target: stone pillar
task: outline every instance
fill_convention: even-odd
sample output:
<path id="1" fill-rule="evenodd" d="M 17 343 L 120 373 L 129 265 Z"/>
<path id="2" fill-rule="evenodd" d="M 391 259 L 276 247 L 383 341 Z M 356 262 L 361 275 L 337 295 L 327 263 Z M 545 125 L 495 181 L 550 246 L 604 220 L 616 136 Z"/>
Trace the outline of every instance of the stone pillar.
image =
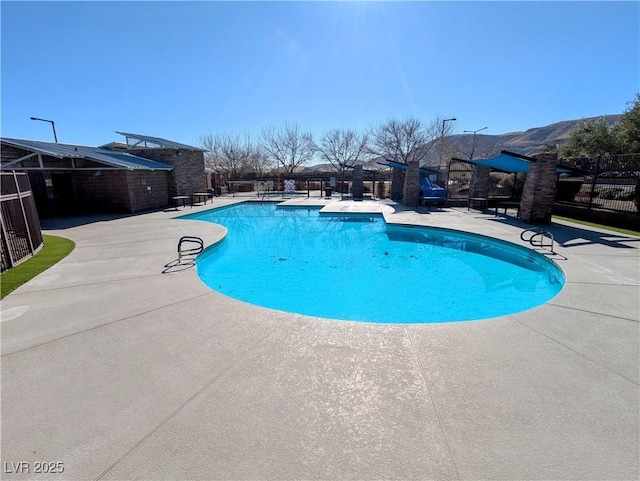
<path id="1" fill-rule="evenodd" d="M 419 161 L 410 161 L 407 165 L 407 169 L 405 173 L 405 177 L 403 193 L 403 204 L 407 206 L 418 206 L 420 201 L 419 171 Z"/>
<path id="2" fill-rule="evenodd" d="M 163 148 L 146 148 L 142 149 L 129 149 L 128 153 L 141 157 L 172 165 L 175 168 L 169 172 L 168 181 L 168 188 L 169 196 L 182 195 L 189 195 L 195 192 L 204 192 L 207 186 L 206 182 L 204 166 L 204 155 L 202 151 L 194 150 L 182 150 Z"/>
<path id="3" fill-rule="evenodd" d="M 478 165 L 474 165 L 469 190 L 469 198 L 487 198 L 489 194 L 490 176 L 490 171 L 489 167 Z"/>
<path id="4" fill-rule="evenodd" d="M 352 189 L 352 193 L 353 199 L 363 199 L 363 189 L 364 173 L 362 165 L 356 165 L 354 168 L 353 180 Z"/>
<path id="5" fill-rule="evenodd" d="M 552 153 L 550 154 L 540 154 L 535 156 L 535 161 L 530 162 L 529 171 L 527 174 L 521 199 L 520 212 L 520 219 L 525 222 L 531 224 L 550 224 L 555 200 L 556 186 L 556 180 L 557 154 Z"/>
<path id="6" fill-rule="evenodd" d="M 394 201 L 402 201 L 403 195 L 405 172 L 398 168 L 392 168 L 392 173 L 390 194 L 390 198 Z"/>

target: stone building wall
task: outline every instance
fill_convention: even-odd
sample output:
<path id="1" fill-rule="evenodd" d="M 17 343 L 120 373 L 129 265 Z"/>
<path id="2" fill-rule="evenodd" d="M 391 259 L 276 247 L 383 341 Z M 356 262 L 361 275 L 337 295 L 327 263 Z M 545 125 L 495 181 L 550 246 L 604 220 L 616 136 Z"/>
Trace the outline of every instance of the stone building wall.
<path id="1" fill-rule="evenodd" d="M 148 171 L 138 170 L 126 172 L 127 184 L 130 207 L 130 212 L 134 213 L 151 210 L 166 208 L 168 205 L 169 194 L 168 193 L 168 171 Z"/>
<path id="2" fill-rule="evenodd" d="M 102 170 L 98 171 L 88 170 L 84 171 L 78 170 L 71 172 L 73 181 L 73 186 L 75 193 L 76 202 L 79 212 L 84 213 L 130 213 L 129 195 L 127 187 L 126 171 L 122 170 Z"/>
<path id="3" fill-rule="evenodd" d="M 403 190 L 403 204 L 407 206 L 419 206 L 421 190 L 419 183 L 419 161 L 409 161 L 407 164 L 407 169 L 405 173 L 404 187 Z"/>
<path id="4" fill-rule="evenodd" d="M 204 166 L 204 153 L 200 151 L 180 150 L 165 148 L 145 148 L 143 149 L 129 149 L 127 153 L 171 165 L 175 168 L 168 174 L 168 196 L 183 195 L 189 195 L 195 192 L 205 192 L 207 187 Z"/>
<path id="5" fill-rule="evenodd" d="M 405 176 L 405 172 L 398 168 L 392 168 L 391 186 L 389 196 L 392 200 L 397 201 L 401 201 L 403 198 L 404 182 Z"/>
<path id="6" fill-rule="evenodd" d="M 557 154 L 540 154 L 535 157 L 536 161 L 530 162 L 529 171 L 526 178 L 521 199 L 520 210 L 520 219 L 524 222 L 531 224 L 546 224 L 550 223 L 555 201 L 556 186 L 557 178 L 556 170 L 557 164 Z"/>
<path id="7" fill-rule="evenodd" d="M 474 165 L 473 168 L 469 191 L 469 198 L 488 198 L 490 183 L 490 171 L 489 167 L 478 165 Z"/>
<path id="8" fill-rule="evenodd" d="M 134 171 L 105 169 L 103 170 L 79 170 L 65 171 L 71 177 L 73 185 L 73 196 L 75 196 L 75 212 L 81 214 L 104 213 L 134 213 L 168 207 L 167 171 Z M 54 215 L 63 213 L 57 203 L 57 198 L 52 187 L 47 187 L 50 209 Z M 47 171 L 45 179 L 65 172 Z"/>
<path id="9" fill-rule="evenodd" d="M 364 174 L 362 165 L 356 165 L 354 168 L 353 176 L 352 191 L 352 195 L 354 199 L 362 199 L 364 191 L 363 186 L 364 188 Z"/>

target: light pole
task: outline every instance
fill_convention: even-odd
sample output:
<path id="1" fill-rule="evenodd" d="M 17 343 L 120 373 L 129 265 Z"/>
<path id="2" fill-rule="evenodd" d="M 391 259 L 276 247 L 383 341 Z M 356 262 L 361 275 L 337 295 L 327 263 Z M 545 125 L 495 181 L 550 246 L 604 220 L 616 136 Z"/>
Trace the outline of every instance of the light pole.
<path id="1" fill-rule="evenodd" d="M 441 138 L 441 143 L 440 156 L 438 169 L 439 171 L 439 175 L 441 175 L 442 169 L 442 164 L 443 156 L 445 145 L 445 123 L 451 121 L 455 121 L 458 119 L 454 118 L 450 118 L 448 119 L 443 119 L 442 123 Z"/>
<path id="2" fill-rule="evenodd" d="M 480 131 L 487 129 L 489 127 L 483 127 L 483 128 L 472 131 L 466 130 L 462 132 L 467 133 L 473 133 L 472 149 L 470 157 L 469 161 L 470 160 L 472 160 L 475 151 L 476 143 L 476 134 Z"/>
<path id="3" fill-rule="evenodd" d="M 32 120 L 47 122 L 51 123 L 53 129 L 54 139 L 57 144 L 58 142 L 57 135 L 56 133 L 55 124 L 53 120 L 41 119 L 43 118 L 30 117 L 31 121 Z"/>

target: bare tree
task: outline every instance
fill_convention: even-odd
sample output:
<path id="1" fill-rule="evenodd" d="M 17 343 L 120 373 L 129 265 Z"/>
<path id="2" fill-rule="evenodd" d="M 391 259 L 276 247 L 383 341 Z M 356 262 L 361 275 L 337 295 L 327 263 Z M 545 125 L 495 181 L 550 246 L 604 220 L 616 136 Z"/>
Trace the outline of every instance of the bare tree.
<path id="1" fill-rule="evenodd" d="M 490 158 L 499 155 L 505 145 L 505 141 L 502 136 L 490 135 L 476 135 L 470 134 L 468 135 L 460 135 L 451 142 L 451 156 L 470 159 L 479 158 Z"/>
<path id="2" fill-rule="evenodd" d="M 252 153 L 251 151 L 250 165 L 253 169 L 255 173 L 257 178 L 264 177 L 267 173 L 273 167 L 273 163 L 267 154 L 261 146 L 254 143 Z"/>
<path id="3" fill-rule="evenodd" d="M 347 168 L 353 167 L 367 155 L 367 148 L 368 138 L 367 134 L 360 134 L 355 131 L 347 129 L 333 129 L 324 133 L 318 142 L 313 145 L 321 158 L 332 165 L 341 175 L 343 179 Z"/>
<path id="4" fill-rule="evenodd" d="M 250 168 L 254 157 L 254 153 L 257 148 L 249 135 L 243 137 L 233 134 L 208 134 L 200 137 L 199 141 L 199 145 L 208 151 L 205 156 L 205 162 L 212 171 L 230 178 L 239 178 Z"/>
<path id="5" fill-rule="evenodd" d="M 281 127 L 268 127 L 264 129 L 261 134 L 261 145 L 264 151 L 272 161 L 282 168 L 285 175 L 292 175 L 298 167 L 307 163 L 314 157 L 315 152 L 312 134 L 307 132 L 302 132 L 297 124 L 284 123 Z"/>
<path id="6" fill-rule="evenodd" d="M 371 140 L 369 148 L 369 153 L 374 156 L 382 158 L 386 161 L 395 161 L 405 163 L 412 161 L 421 162 L 432 148 L 440 133 L 440 118 L 433 119 L 426 127 L 418 118 L 407 118 L 403 120 L 391 119 L 374 127 L 371 132 Z"/>

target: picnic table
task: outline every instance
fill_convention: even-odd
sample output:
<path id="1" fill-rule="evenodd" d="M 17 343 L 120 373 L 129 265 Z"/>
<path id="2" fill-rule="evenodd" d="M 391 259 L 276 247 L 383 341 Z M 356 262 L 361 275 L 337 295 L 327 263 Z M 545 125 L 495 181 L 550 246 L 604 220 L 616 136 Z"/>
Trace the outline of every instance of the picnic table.
<path id="1" fill-rule="evenodd" d="M 504 209 L 504 214 L 506 217 L 507 213 L 507 209 L 512 208 L 516 208 L 517 210 L 516 217 L 519 218 L 520 214 L 520 202 L 518 201 L 505 201 L 501 202 L 497 202 L 495 210 L 495 215 L 497 218 L 499 211 L 499 209 L 502 208 Z"/>
<path id="2" fill-rule="evenodd" d="M 485 197 L 470 197 L 468 203 L 468 210 L 469 210 L 476 207 L 472 207 L 476 204 L 480 205 L 479 206 L 479 208 L 483 213 L 487 208 L 489 199 Z"/>
<path id="3" fill-rule="evenodd" d="M 182 203 L 183 208 L 184 207 L 186 206 L 186 202 L 189 198 L 189 196 L 183 195 L 177 195 L 179 196 L 175 196 L 171 197 L 175 210 L 177 210 L 179 203 Z"/>
<path id="4" fill-rule="evenodd" d="M 192 194 L 192 205 L 197 202 L 202 202 L 206 205 L 207 201 L 211 196 L 211 194 L 207 192 L 198 192 Z"/>

